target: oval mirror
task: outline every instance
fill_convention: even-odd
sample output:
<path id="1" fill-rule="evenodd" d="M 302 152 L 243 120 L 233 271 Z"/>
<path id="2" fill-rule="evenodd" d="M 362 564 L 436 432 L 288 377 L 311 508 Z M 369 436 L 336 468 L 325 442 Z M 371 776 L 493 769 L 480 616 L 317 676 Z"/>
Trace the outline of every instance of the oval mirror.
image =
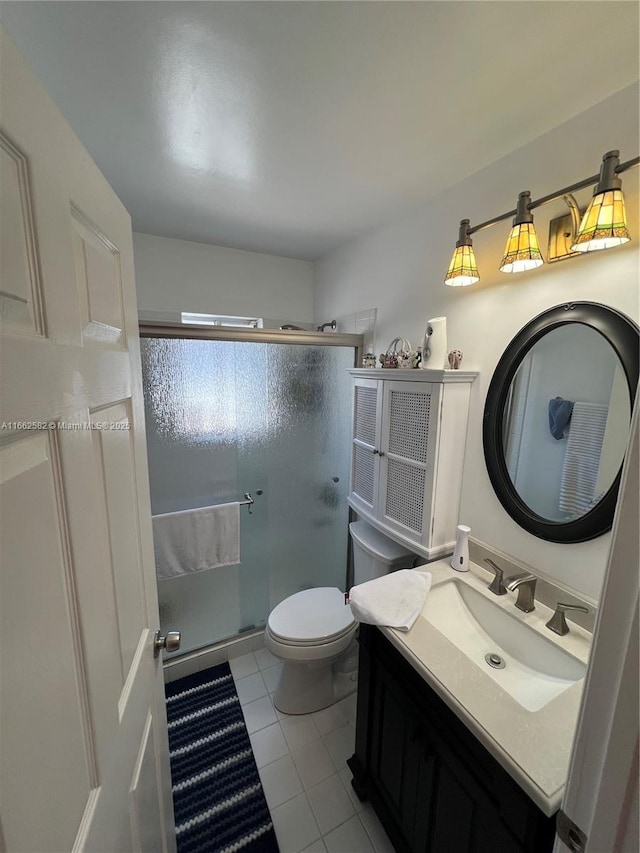
<path id="1" fill-rule="evenodd" d="M 611 529 L 639 371 L 639 328 L 623 314 L 598 303 L 578 302 L 553 307 L 535 318 L 516 335 L 503 354 L 491 380 L 484 411 L 483 438 L 486 466 L 494 489 L 505 510 L 521 526 L 537 537 L 556 542 L 579 542 L 594 538 Z"/>

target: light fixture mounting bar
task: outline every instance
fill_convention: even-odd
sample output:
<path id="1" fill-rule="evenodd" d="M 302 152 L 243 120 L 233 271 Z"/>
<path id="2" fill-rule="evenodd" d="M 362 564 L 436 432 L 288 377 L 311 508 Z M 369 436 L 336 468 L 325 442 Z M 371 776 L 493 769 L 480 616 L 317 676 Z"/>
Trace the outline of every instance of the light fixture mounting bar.
<path id="1" fill-rule="evenodd" d="M 600 178 L 600 173 L 594 175 L 568 186 L 535 200 L 531 201 L 528 206 L 529 211 L 544 204 L 585 188 L 596 184 Z M 517 212 L 516 208 L 492 218 L 472 227 L 467 228 L 467 234 L 470 236 L 475 233 L 485 229 L 501 221 L 514 217 Z M 615 170 L 615 174 L 619 174 L 639 165 L 640 165 L 640 155 L 620 164 Z"/>

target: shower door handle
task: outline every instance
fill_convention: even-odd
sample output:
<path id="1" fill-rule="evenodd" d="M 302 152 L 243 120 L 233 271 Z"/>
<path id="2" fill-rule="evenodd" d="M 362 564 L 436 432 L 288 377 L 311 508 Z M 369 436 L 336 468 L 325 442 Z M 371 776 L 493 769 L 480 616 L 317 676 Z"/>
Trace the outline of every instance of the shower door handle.
<path id="1" fill-rule="evenodd" d="M 166 635 L 161 635 L 159 630 L 155 632 L 154 645 L 154 657 L 157 658 L 163 648 L 169 653 L 177 651 L 180 647 L 181 637 L 181 633 L 178 631 L 169 631 Z"/>

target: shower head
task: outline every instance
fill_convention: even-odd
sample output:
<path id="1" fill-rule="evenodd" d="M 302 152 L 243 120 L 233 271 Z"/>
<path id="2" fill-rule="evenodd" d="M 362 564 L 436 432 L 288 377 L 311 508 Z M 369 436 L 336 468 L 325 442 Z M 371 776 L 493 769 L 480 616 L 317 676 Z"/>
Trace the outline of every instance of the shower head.
<path id="1" fill-rule="evenodd" d="M 317 327 L 317 331 L 321 332 L 324 331 L 326 327 L 330 327 L 333 330 L 337 329 L 336 328 L 337 324 L 336 320 L 332 320 L 332 321 L 327 322 Z"/>

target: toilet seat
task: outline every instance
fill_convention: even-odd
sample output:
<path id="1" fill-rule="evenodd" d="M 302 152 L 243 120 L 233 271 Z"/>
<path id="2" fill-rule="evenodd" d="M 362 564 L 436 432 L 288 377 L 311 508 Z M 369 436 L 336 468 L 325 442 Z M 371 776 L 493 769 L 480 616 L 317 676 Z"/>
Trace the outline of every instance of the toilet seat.
<path id="1" fill-rule="evenodd" d="M 268 617 L 268 628 L 273 638 L 283 645 L 298 646 L 315 646 L 334 642 L 352 633 L 356 626 L 350 607 L 344 605 L 344 595 L 338 588 L 321 587 L 301 591 L 292 595 L 276 606 Z"/>

